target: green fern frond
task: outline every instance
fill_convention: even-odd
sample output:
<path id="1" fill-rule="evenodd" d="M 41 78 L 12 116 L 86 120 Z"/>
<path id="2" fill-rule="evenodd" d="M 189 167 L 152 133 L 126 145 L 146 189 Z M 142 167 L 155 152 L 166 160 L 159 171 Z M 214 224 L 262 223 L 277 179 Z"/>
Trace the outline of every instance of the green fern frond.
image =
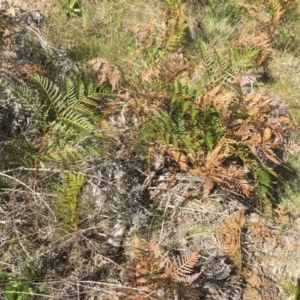
<path id="1" fill-rule="evenodd" d="M 189 31 L 188 29 L 188 25 L 186 21 L 186 17 L 184 11 L 183 6 L 180 1 L 174 0 L 165 0 L 169 7 L 169 10 L 167 11 L 165 24 L 163 40 L 162 45 L 163 55 L 175 52 L 176 48 L 184 43 L 188 40 Z"/>
<path id="2" fill-rule="evenodd" d="M 211 83 L 219 82 L 224 80 L 228 75 L 233 74 L 244 72 L 253 66 L 253 61 L 260 51 L 258 48 L 251 47 L 247 47 L 235 49 L 229 49 L 227 52 L 223 53 L 212 48 L 200 39 L 199 46 L 201 57 L 206 68 L 206 73 Z"/>
<path id="3" fill-rule="evenodd" d="M 257 48 L 247 47 L 249 48 L 245 48 L 241 49 L 242 48 L 234 49 L 230 49 L 229 52 L 231 67 L 233 73 L 243 72 L 247 69 L 252 67 L 254 58 L 259 54 L 260 50 Z"/>
<path id="4" fill-rule="evenodd" d="M 185 122 L 183 117 L 177 116 L 173 116 L 162 110 L 158 112 L 157 111 L 156 115 L 151 118 L 143 129 L 140 136 L 140 141 L 160 140 L 164 142 L 168 145 L 172 144 L 176 147 L 178 146 L 178 142 L 185 133 L 186 132 L 185 127 Z"/>
<path id="5" fill-rule="evenodd" d="M 18 100 L 21 105 L 23 112 L 36 122 L 37 129 L 40 130 L 45 131 L 47 126 L 45 126 L 49 117 L 51 113 L 51 107 L 46 100 L 46 102 L 44 102 L 40 101 L 40 97 L 31 91 L 26 87 L 22 86 L 13 86 L 13 91 L 14 95 L 18 98 Z"/>
<path id="6" fill-rule="evenodd" d="M 206 147 L 210 150 L 212 150 L 214 145 L 214 137 L 212 133 L 213 132 L 208 131 L 206 132 L 204 132 L 203 135 L 204 142 Z"/>
<path id="7" fill-rule="evenodd" d="M 181 114 L 177 114 L 176 119 L 177 128 L 176 129 L 180 135 L 185 135 L 186 133 L 186 126 L 184 117 L 183 113 L 179 113 Z"/>
<path id="8" fill-rule="evenodd" d="M 163 111 L 161 111 L 157 120 L 156 124 L 160 124 L 162 125 L 157 128 L 159 128 L 159 132 L 162 138 L 166 144 L 172 144 L 176 146 L 177 146 L 178 142 L 178 136 L 179 132 L 178 127 L 176 123 L 169 114 Z"/>
<path id="9" fill-rule="evenodd" d="M 90 107 L 98 108 L 99 107 L 99 103 L 96 103 L 100 101 L 99 99 L 99 95 L 96 95 L 87 97 L 86 96 L 78 98 L 78 100 L 85 108 Z M 94 115 L 94 111 L 92 111 L 89 109 L 90 110 L 86 110 L 86 114 L 87 113 L 92 116 Z"/>
<path id="10" fill-rule="evenodd" d="M 37 154 L 33 157 L 39 160 L 43 167 L 47 167 L 52 162 L 56 163 L 60 167 L 68 165 L 77 161 L 82 161 L 90 158 L 103 156 L 105 153 L 102 149 L 101 145 L 102 137 L 100 134 L 90 132 L 89 134 L 82 132 L 68 132 L 62 128 L 59 130 L 53 131 L 53 135 L 48 139 L 46 140 L 43 153 Z"/>
<path id="11" fill-rule="evenodd" d="M 178 133 L 177 127 L 175 122 L 173 121 L 171 117 L 168 113 L 164 111 L 160 111 L 159 114 L 159 120 L 158 122 L 164 125 L 163 128 L 167 131 L 171 133 Z"/>
<path id="12" fill-rule="evenodd" d="M 265 206 L 271 205 L 270 204 L 274 198 L 272 194 L 272 188 L 273 190 L 272 183 L 274 178 L 267 169 L 266 169 L 262 167 L 255 167 L 257 168 L 253 169 L 253 173 L 256 183 L 256 189 L 255 187 L 257 198 L 258 196 L 258 202 L 260 209 L 264 210 Z"/>
<path id="13" fill-rule="evenodd" d="M 200 40 L 199 42 L 199 46 L 201 57 L 206 68 L 206 72 L 210 81 L 214 81 L 216 66 L 215 68 L 216 63 L 215 54 L 214 50 L 209 47 L 204 41 Z"/>
<path id="14" fill-rule="evenodd" d="M 70 106 L 77 102 L 79 100 L 77 100 L 78 98 L 76 94 L 75 89 L 74 83 L 70 78 L 66 78 L 64 82 L 64 92 L 65 98 L 67 101 L 67 105 Z M 81 94 L 81 91 L 79 91 L 79 94 Z M 79 86 L 80 88 L 80 85 Z"/>
<path id="15" fill-rule="evenodd" d="M 225 58 L 224 54 L 218 51 L 215 51 L 215 52 L 220 69 L 221 67 L 222 74 L 227 74 L 225 73 L 230 72 L 230 60 Z"/>
<path id="16" fill-rule="evenodd" d="M 55 113 L 57 114 L 64 109 L 65 105 L 65 102 L 61 93 L 58 86 L 57 86 L 52 82 L 45 77 L 38 75 L 34 75 L 33 77 L 32 75 L 32 80 L 35 85 L 40 92 L 41 92 L 45 99 L 48 105 L 50 105 L 52 109 L 54 109 Z"/>
<path id="17" fill-rule="evenodd" d="M 14 95 L 18 98 L 21 103 L 22 106 L 24 111 L 27 112 L 31 113 L 31 112 L 34 106 L 36 110 L 38 108 L 37 105 L 40 106 L 40 104 L 38 100 L 38 97 L 33 95 L 33 94 L 28 88 L 21 85 L 20 86 L 16 86 L 13 90 Z"/>
<path id="18" fill-rule="evenodd" d="M 270 174 L 266 169 L 261 167 L 258 167 L 253 170 L 257 181 L 257 184 L 259 187 L 263 192 L 267 192 L 271 187 L 272 184 L 272 180 Z"/>
<path id="19" fill-rule="evenodd" d="M 195 100 L 198 95 L 199 95 L 200 91 L 196 86 L 196 88 L 179 80 L 175 80 L 173 85 L 170 89 L 169 93 L 171 98 L 171 102 L 172 110 L 180 109 L 183 113 L 190 109 L 192 106 L 193 101 Z"/>
<path id="20" fill-rule="evenodd" d="M 150 119 L 147 126 L 145 126 L 142 134 L 148 141 L 152 139 L 158 139 L 164 141 L 167 145 L 171 144 L 177 148 L 180 140 L 180 147 L 184 147 L 188 152 L 193 153 L 201 148 L 203 150 L 211 150 L 223 134 L 223 129 L 220 118 L 215 108 L 211 107 L 207 108 L 203 107 L 198 108 L 195 104 L 195 102 L 202 90 L 197 87 L 193 87 L 186 84 L 179 80 L 175 80 L 173 85 L 169 86 L 168 93 L 171 102 L 166 108 L 166 110 L 160 110 L 154 117 Z"/>
<path id="21" fill-rule="evenodd" d="M 39 160 L 42 167 L 47 167 L 50 162 L 55 162 L 59 167 L 65 166 L 71 162 L 81 160 L 84 158 L 84 155 L 77 150 L 79 149 L 69 148 L 59 150 L 55 151 L 52 152 L 48 150 L 47 154 L 41 156 L 37 156 L 38 161 Z"/>
<path id="22" fill-rule="evenodd" d="M 40 96 L 41 101 L 46 96 L 48 103 L 55 112 L 55 116 L 57 117 L 62 114 L 66 114 L 66 111 L 71 110 L 74 108 L 81 112 L 81 114 L 87 115 L 91 117 L 94 115 L 94 109 L 91 107 L 95 107 L 99 106 L 100 98 L 93 85 L 89 84 L 86 89 L 83 83 L 79 82 L 77 90 L 76 89 L 75 84 L 69 77 L 65 80 L 63 89 L 61 90 L 55 84 L 51 82 L 46 78 L 38 75 L 31 76 L 33 81 L 37 87 L 42 93 Z"/>
<path id="23" fill-rule="evenodd" d="M 77 105 L 72 107 L 72 108 L 65 111 L 57 118 L 56 123 L 53 129 L 56 129 L 56 127 L 61 127 L 62 124 L 59 123 L 66 123 L 67 125 L 67 133 L 75 130 L 79 130 L 88 132 L 94 130 L 94 126 L 91 122 L 89 118 L 86 117 L 80 113 L 79 105 Z"/>
<path id="24" fill-rule="evenodd" d="M 86 89 L 88 94 L 90 94 L 88 93 L 92 94 L 94 90 L 92 85 L 89 84 L 87 88 L 85 88 L 85 86 L 83 82 L 80 82 L 77 87 L 76 94 L 77 99 L 84 99 L 86 97 L 85 92 Z"/>
<path id="25" fill-rule="evenodd" d="M 77 211 L 78 207 L 78 203 L 80 199 L 80 192 L 83 185 L 85 181 L 85 176 L 82 174 L 75 174 L 71 172 L 65 172 L 63 178 L 63 183 L 58 185 L 57 188 L 58 192 L 56 204 L 54 206 L 54 210 L 59 218 L 62 222 L 64 226 L 71 228 L 76 231 L 78 230 L 78 213 Z"/>
<path id="26" fill-rule="evenodd" d="M 86 117 L 90 122 L 88 123 L 91 123 L 91 119 L 94 115 L 94 113 L 87 104 L 80 101 L 76 100 L 76 102 L 66 110 L 63 114 L 64 114 L 71 110 L 81 115 Z"/>
<path id="27" fill-rule="evenodd" d="M 87 82 L 86 93 L 88 96 L 89 94 L 89 98 L 90 97 L 96 93 L 95 90 L 95 88 L 93 84 L 89 82 L 88 84 Z M 85 94 L 83 89 L 83 94 L 79 92 L 78 93 L 78 97 L 79 99 L 84 98 Z M 82 82 L 81 84 L 84 86 L 84 85 Z M 80 91 L 81 86 L 79 89 Z M 111 92 L 111 89 L 110 90 Z"/>
<path id="28" fill-rule="evenodd" d="M 62 88 L 60 88 L 48 79 L 42 76 L 34 75 L 32 80 L 39 93 L 34 98 L 30 91 L 24 88 L 16 89 L 16 95 L 20 100 L 23 107 L 39 126 L 38 130 L 44 134 L 41 138 L 41 144 L 38 150 L 34 147 L 36 151 L 31 151 L 25 156 L 37 159 L 37 160 L 44 164 L 54 162 L 60 165 L 73 162 L 77 160 L 83 160 L 86 156 L 101 155 L 103 151 L 96 151 L 94 148 L 98 149 L 101 135 L 97 134 L 96 119 L 97 110 L 101 100 L 95 89 L 91 84 L 86 87 L 83 83 L 76 84 L 69 78 L 66 79 Z"/>
<path id="29" fill-rule="evenodd" d="M 30 167 L 32 166 L 32 162 L 35 157 L 36 152 L 36 148 L 31 141 L 29 141 L 18 139 L 12 139 L 6 143 L 7 148 L 8 146 L 9 151 L 7 151 L 7 156 L 4 163 L 10 167 L 15 167 L 16 165 L 20 165 L 20 164 L 25 167 Z"/>

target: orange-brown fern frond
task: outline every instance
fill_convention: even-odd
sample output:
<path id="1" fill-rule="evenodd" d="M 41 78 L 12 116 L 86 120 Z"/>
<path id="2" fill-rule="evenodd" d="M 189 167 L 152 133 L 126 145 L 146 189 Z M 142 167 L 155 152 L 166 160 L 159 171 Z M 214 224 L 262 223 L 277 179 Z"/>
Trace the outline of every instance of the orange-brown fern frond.
<path id="1" fill-rule="evenodd" d="M 242 208 L 229 215 L 223 224 L 218 231 L 218 235 L 222 244 L 226 247 L 226 252 L 229 258 L 235 265 L 240 271 L 242 266 L 241 247 L 241 234 L 242 229 L 246 222 L 245 212 L 245 208 Z"/>
<path id="2" fill-rule="evenodd" d="M 198 279 L 201 274 L 201 272 L 195 274 L 194 268 L 198 262 L 199 256 L 199 251 L 195 251 L 191 253 L 182 254 L 179 256 L 173 257 L 172 267 L 168 269 L 168 272 L 170 272 L 170 276 L 172 276 L 176 281 L 184 283 L 191 283 Z"/>

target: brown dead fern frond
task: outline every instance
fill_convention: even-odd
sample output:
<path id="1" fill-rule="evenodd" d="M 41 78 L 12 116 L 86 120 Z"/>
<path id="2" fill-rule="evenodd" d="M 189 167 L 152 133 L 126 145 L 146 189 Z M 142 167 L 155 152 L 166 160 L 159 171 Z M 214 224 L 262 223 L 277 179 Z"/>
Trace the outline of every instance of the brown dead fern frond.
<path id="1" fill-rule="evenodd" d="M 271 7 L 272 15 L 272 31 L 274 32 L 277 28 L 281 21 L 283 16 L 288 8 L 295 3 L 295 0 L 270 0 L 268 1 Z"/>
<path id="2" fill-rule="evenodd" d="M 251 184 L 250 184 L 248 180 L 242 179 L 235 179 L 233 183 L 233 184 L 236 188 L 239 194 L 244 195 L 249 199 L 254 190 L 254 186 Z"/>
<path id="3" fill-rule="evenodd" d="M 156 68 L 159 70 L 160 77 L 163 79 L 172 80 L 172 81 L 190 68 L 191 64 L 183 55 L 182 53 L 173 53 L 166 57 L 161 59 L 162 60 L 158 63 Z"/>
<path id="4" fill-rule="evenodd" d="M 203 94 L 200 95 L 195 101 L 195 107 L 201 111 L 203 111 L 212 105 L 214 101 L 218 94 L 223 92 L 222 87 L 222 85 L 217 85 L 207 92 Z"/>
<path id="5" fill-rule="evenodd" d="M 184 56 L 182 53 L 174 53 L 163 57 L 156 60 L 151 67 L 141 74 L 140 78 L 141 78 L 142 82 L 146 82 L 150 83 L 156 81 L 160 81 L 166 84 L 167 83 L 172 82 L 177 78 L 188 77 L 188 71 L 191 69 L 192 65 Z"/>
<path id="6" fill-rule="evenodd" d="M 198 262 L 199 256 L 199 250 L 192 253 L 181 254 L 177 256 L 169 257 L 168 253 L 163 251 L 159 243 L 157 243 L 154 238 L 149 242 L 144 241 L 135 236 L 134 239 L 134 246 L 138 247 L 137 249 L 133 249 L 132 258 L 130 262 L 126 264 L 121 273 L 120 276 L 124 284 L 128 287 L 133 287 L 138 289 L 136 290 L 132 290 L 128 289 L 127 294 L 133 297 L 140 294 L 138 290 L 142 289 L 152 292 L 163 287 L 165 290 L 177 288 L 181 288 L 181 284 L 188 286 L 198 279 L 201 274 L 202 273 L 194 270 Z M 168 282 L 174 282 L 169 286 Z"/>
<path id="7" fill-rule="evenodd" d="M 252 137 L 255 131 L 255 125 L 253 124 L 244 122 L 244 123 L 240 124 L 242 125 L 234 131 L 234 136 L 238 139 L 242 140 L 247 140 Z"/>
<path id="8" fill-rule="evenodd" d="M 249 197 L 254 190 L 254 186 L 247 179 L 247 169 L 230 158 L 234 150 L 233 146 L 237 143 L 233 140 L 222 138 L 213 151 L 208 152 L 206 156 L 202 160 L 202 165 L 199 166 L 191 171 L 192 174 L 202 178 L 203 196 L 205 200 L 209 195 L 215 185 L 216 184 L 228 191 L 236 195 Z"/>
<path id="9" fill-rule="evenodd" d="M 203 187 L 203 198 L 206 199 L 210 196 L 209 195 L 211 192 L 214 186 L 214 184 L 213 180 L 209 177 L 205 176 L 207 177 L 203 177 L 202 183 Z"/>
<path id="10" fill-rule="evenodd" d="M 108 83 L 111 85 L 113 90 L 117 90 L 120 85 L 121 79 L 121 73 L 118 67 L 111 63 L 111 62 L 104 58 L 97 57 L 92 59 L 87 62 L 87 66 L 93 70 L 96 73 L 99 86 L 100 85 L 104 85 L 102 84 Z"/>
<path id="11" fill-rule="evenodd" d="M 219 90 L 219 94 L 214 97 L 214 104 L 216 107 L 219 113 L 221 118 L 225 124 L 227 123 L 230 118 L 232 108 L 236 107 L 238 104 L 238 100 L 235 96 L 233 91 L 228 91 L 223 87 Z"/>
<path id="12" fill-rule="evenodd" d="M 153 238 L 149 243 L 139 238 L 135 235 L 133 239 L 133 246 L 131 250 L 131 260 L 125 265 L 120 274 L 120 277 L 123 283 L 128 287 L 133 287 L 137 289 L 126 289 L 126 299 L 130 299 L 129 296 L 133 299 L 146 299 L 144 298 L 138 298 L 144 296 L 140 294 L 140 290 L 147 291 L 155 290 L 157 287 L 157 279 L 164 273 L 164 269 L 167 263 L 167 253 L 163 253 L 159 245 Z"/>
<path id="13" fill-rule="evenodd" d="M 283 163 L 282 154 L 287 144 L 288 108 L 286 104 L 281 100 L 271 95 L 263 89 L 256 92 L 252 86 L 252 91 L 247 93 L 241 93 L 244 84 L 242 81 L 245 76 L 237 75 L 231 82 L 232 85 L 230 89 L 225 85 L 220 85 L 216 86 L 196 99 L 195 106 L 200 111 L 204 111 L 210 106 L 215 106 L 222 121 L 222 131 L 225 133 L 211 151 L 206 152 L 197 158 L 195 154 L 193 158 L 192 174 L 199 176 L 203 178 L 203 184 L 204 196 L 206 199 L 216 183 L 217 184 L 230 192 L 249 197 L 251 196 L 254 190 L 254 184 L 250 182 L 248 173 L 252 172 L 250 163 L 248 166 L 249 153 L 247 147 L 252 153 L 252 161 L 257 160 L 256 165 L 260 161 L 263 166 L 272 166 L 275 164 L 279 165 Z M 242 162 L 235 163 L 235 155 L 238 155 Z M 257 174 L 253 176 L 257 179 Z M 255 80 L 250 82 L 252 85 Z"/>
<path id="14" fill-rule="evenodd" d="M 129 96 L 127 100 L 127 106 L 134 119 L 139 120 L 139 124 L 143 124 L 150 116 L 155 114 L 159 109 L 162 104 L 167 97 L 162 93 L 145 88 L 145 89 L 138 92 L 132 92 Z"/>
<path id="15" fill-rule="evenodd" d="M 184 154 L 183 151 L 178 150 L 174 147 L 168 147 L 167 151 L 166 149 L 167 154 L 171 156 L 174 161 L 178 164 L 181 170 L 186 171 L 188 170 L 188 162 L 189 160 L 185 152 Z"/>
<path id="16" fill-rule="evenodd" d="M 225 169 L 228 176 L 228 177 L 233 179 L 233 183 L 232 184 L 234 185 L 238 192 L 249 197 L 254 188 L 252 184 L 249 183 L 249 181 L 244 179 L 246 171 L 245 168 L 238 164 L 234 164 L 232 163 Z"/>
<path id="17" fill-rule="evenodd" d="M 132 29 L 137 39 L 141 46 L 147 48 L 154 44 L 155 42 L 155 38 L 157 34 L 157 32 L 155 24 L 155 20 L 151 20 L 148 24 L 143 24 L 134 26 Z"/>
<path id="18" fill-rule="evenodd" d="M 275 145 L 272 143 L 263 143 L 261 147 L 260 148 L 261 150 L 268 160 L 278 165 L 281 165 L 283 162 L 278 156 L 273 149 L 275 148 Z"/>
<path id="19" fill-rule="evenodd" d="M 254 190 L 254 185 L 249 182 L 246 178 L 247 171 L 241 166 L 236 166 L 236 169 L 234 169 L 234 165 L 229 165 L 229 168 L 220 165 L 220 167 L 212 169 L 208 172 L 205 171 L 205 169 L 198 168 L 193 170 L 192 174 L 202 177 L 203 198 L 207 199 L 213 188 L 217 183 L 221 188 L 239 196 L 245 196 L 249 198 Z"/>
<path id="20" fill-rule="evenodd" d="M 242 266 L 241 245 L 242 229 L 246 222 L 245 212 L 245 208 L 241 208 L 227 217 L 223 224 L 219 229 L 217 234 L 220 239 L 221 243 L 225 246 L 226 252 L 229 258 L 241 272 Z"/>
<path id="21" fill-rule="evenodd" d="M 247 180 L 243 177 L 235 176 L 231 176 L 227 174 L 227 170 L 223 169 L 221 172 L 217 172 L 213 174 L 210 176 L 215 182 L 219 183 L 220 187 L 224 189 L 233 194 L 240 196 L 245 196 L 249 198 L 254 190 L 254 186 Z M 245 172 L 244 170 L 244 174 L 245 176 Z"/>
<path id="22" fill-rule="evenodd" d="M 229 156 L 229 155 L 226 150 L 226 149 L 231 142 L 232 141 L 228 140 L 224 137 L 223 137 L 214 148 L 213 150 L 208 152 L 205 158 L 205 166 L 206 172 L 208 172 L 209 173 L 211 169 L 219 169 L 221 166 L 223 160 Z"/>
<path id="23" fill-rule="evenodd" d="M 193 282 L 198 279 L 201 274 L 201 272 L 194 274 L 194 268 L 198 262 L 199 256 L 199 251 L 195 251 L 195 252 L 183 254 L 179 256 L 173 257 L 173 260 L 171 268 L 168 268 L 167 271 L 175 280 L 179 282 L 191 284 Z"/>

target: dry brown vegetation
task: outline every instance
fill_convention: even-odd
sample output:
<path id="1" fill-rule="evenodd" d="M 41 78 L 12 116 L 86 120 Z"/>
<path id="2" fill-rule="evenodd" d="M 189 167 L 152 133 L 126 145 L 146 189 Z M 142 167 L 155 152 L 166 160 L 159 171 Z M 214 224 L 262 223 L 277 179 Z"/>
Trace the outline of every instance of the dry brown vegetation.
<path id="1" fill-rule="evenodd" d="M 299 41 L 290 31 L 300 18 L 298 1 L 275 0 L 249 1 L 232 0 L 190 1 L 168 0 L 151 2 L 141 1 L 82 1 L 76 2 L 78 10 L 63 11 L 63 5 L 53 1 L 47 7 L 19 8 L 20 3 L 1 3 L 0 20 L 1 57 L 0 140 L 1 145 L 0 200 L 0 296 L 4 299 L 126 299 L 130 300 L 165 299 L 191 300 L 202 299 L 298 299 L 300 274 L 299 197 L 299 131 L 297 62 Z"/>

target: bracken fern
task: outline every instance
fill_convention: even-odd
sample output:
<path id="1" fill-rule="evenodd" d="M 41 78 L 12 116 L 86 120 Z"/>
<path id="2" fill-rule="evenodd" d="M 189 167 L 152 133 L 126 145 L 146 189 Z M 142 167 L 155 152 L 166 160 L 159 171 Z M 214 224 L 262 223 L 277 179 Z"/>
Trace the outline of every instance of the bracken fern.
<path id="1" fill-rule="evenodd" d="M 37 130 L 41 133 L 39 146 L 37 152 L 30 152 L 25 155 L 45 164 L 53 162 L 59 165 L 74 162 L 90 155 L 94 156 L 102 153 L 99 143 L 101 136 L 98 131 L 96 125 L 96 114 L 100 101 L 100 97 L 90 85 L 86 87 L 81 83 L 76 87 L 74 82 L 68 78 L 66 79 L 62 88 L 61 88 L 46 78 L 38 75 L 31 77 L 37 91 L 33 92 L 24 88 L 16 88 L 16 94 L 22 103 L 23 108 L 35 124 Z"/>
<path id="2" fill-rule="evenodd" d="M 77 214 L 79 198 L 80 198 L 80 191 L 85 181 L 85 176 L 82 174 L 75 174 L 71 172 L 65 172 L 63 176 L 63 182 L 57 186 L 58 194 L 56 202 L 54 206 L 54 209 L 58 217 L 61 221 L 64 226 L 68 228 L 71 228 L 76 231 L 78 230 L 79 226 L 78 214 Z"/>

